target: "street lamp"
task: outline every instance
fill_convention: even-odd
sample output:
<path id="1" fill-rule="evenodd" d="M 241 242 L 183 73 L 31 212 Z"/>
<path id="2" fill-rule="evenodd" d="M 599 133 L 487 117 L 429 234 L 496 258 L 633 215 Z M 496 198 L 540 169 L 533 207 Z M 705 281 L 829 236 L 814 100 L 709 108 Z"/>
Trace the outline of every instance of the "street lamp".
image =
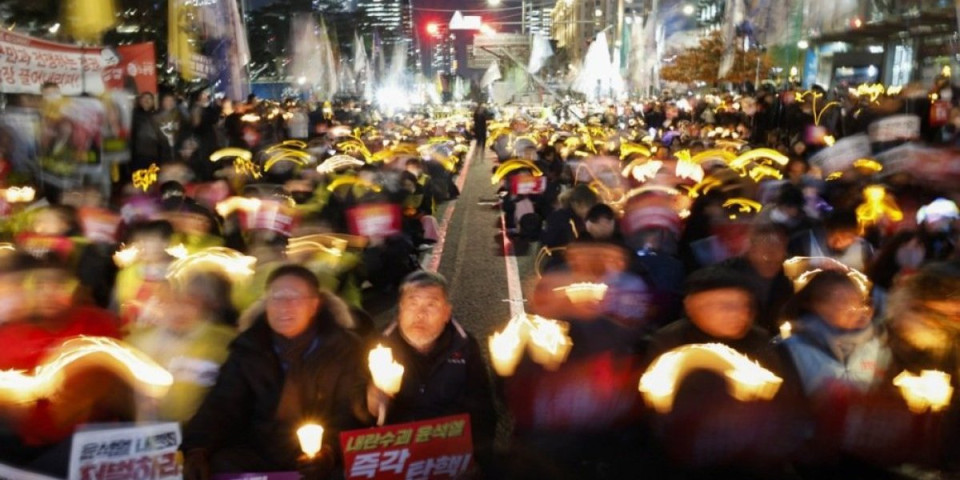
<path id="1" fill-rule="evenodd" d="M 682 13 L 686 16 L 692 16 L 696 11 L 696 7 L 691 4 L 687 4 L 682 7 Z"/>
<path id="2" fill-rule="evenodd" d="M 809 44 L 807 40 L 801 40 L 797 42 L 797 46 L 799 49 L 804 50 L 808 48 Z"/>

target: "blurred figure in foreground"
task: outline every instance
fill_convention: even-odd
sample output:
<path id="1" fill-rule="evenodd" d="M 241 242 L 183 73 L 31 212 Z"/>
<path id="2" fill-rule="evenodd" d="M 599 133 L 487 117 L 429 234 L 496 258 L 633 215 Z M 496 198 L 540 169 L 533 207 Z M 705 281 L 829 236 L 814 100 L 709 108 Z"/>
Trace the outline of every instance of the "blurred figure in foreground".
<path id="1" fill-rule="evenodd" d="M 369 420 L 366 413 L 365 390 L 368 380 L 367 370 L 358 339 L 346 330 L 355 322 L 344 310 L 335 316 L 320 294 L 319 282 L 315 275 L 301 266 L 287 265 L 276 269 L 267 280 L 265 313 L 231 345 L 230 353 L 213 388 L 185 429 L 181 448 L 185 454 L 185 480 L 207 480 L 211 473 L 289 471 L 297 469 L 301 452 L 294 433 L 300 425 L 309 422 L 319 423 L 326 429 L 324 445 L 331 459 L 337 456 L 339 432 L 362 426 Z"/>

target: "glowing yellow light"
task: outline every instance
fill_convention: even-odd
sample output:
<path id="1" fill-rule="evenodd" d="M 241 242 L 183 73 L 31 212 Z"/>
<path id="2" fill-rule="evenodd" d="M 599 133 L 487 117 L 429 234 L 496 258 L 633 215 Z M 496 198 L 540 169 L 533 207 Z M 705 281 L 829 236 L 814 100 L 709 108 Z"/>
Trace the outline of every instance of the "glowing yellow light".
<path id="1" fill-rule="evenodd" d="M 622 144 L 621 143 L 620 154 L 621 159 L 624 159 L 631 155 L 635 154 L 639 154 L 644 157 L 650 157 L 651 153 L 650 149 L 646 146 L 634 143 L 627 142 Z"/>
<path id="2" fill-rule="evenodd" d="M 705 173 L 700 164 L 693 162 L 689 150 L 683 150 L 676 153 L 674 156 L 677 160 L 675 175 L 679 178 L 684 178 L 693 180 L 695 182 L 699 182 L 703 180 Z"/>
<path id="3" fill-rule="evenodd" d="M 827 135 L 823 137 L 824 144 L 829 147 L 829 146 L 833 146 L 836 142 L 836 138 L 831 135 Z"/>
<path id="4" fill-rule="evenodd" d="M 16 251 L 16 249 L 14 245 L 10 243 L 6 242 L 2 242 L 1 244 L 0 242 L 0 251 Z"/>
<path id="5" fill-rule="evenodd" d="M 147 169 L 142 169 L 134 171 L 132 175 L 132 182 L 134 187 L 142 189 L 145 192 L 156 182 L 159 171 L 159 167 L 155 164 L 151 164 Z"/>
<path id="6" fill-rule="evenodd" d="M 781 339 L 786 339 L 790 337 L 792 333 L 792 326 L 790 322 L 785 322 L 780 325 L 779 330 L 780 335 Z"/>
<path id="7" fill-rule="evenodd" d="M 391 349 L 378 344 L 375 348 L 370 351 L 368 357 L 368 366 L 375 386 L 388 395 L 392 396 L 397 394 L 400 390 L 404 371 L 404 367 L 393 360 Z"/>
<path id="8" fill-rule="evenodd" d="M 640 159 L 639 161 L 636 160 L 632 162 L 626 167 L 621 172 L 624 177 L 631 175 L 636 180 L 641 183 L 646 182 L 646 181 L 655 177 L 662 167 L 663 161 L 655 160 Z"/>
<path id="9" fill-rule="evenodd" d="M 951 77 L 952 73 L 950 65 L 943 65 L 942 69 L 941 70 L 941 75 L 945 77 Z"/>
<path id="10" fill-rule="evenodd" d="M 120 268 L 124 268 L 133 264 L 138 258 L 140 251 L 138 247 L 134 246 L 128 246 L 130 247 L 123 248 L 117 251 L 113 256 L 114 263 Z"/>
<path id="11" fill-rule="evenodd" d="M 888 194 L 883 186 L 879 185 L 871 185 L 864 188 L 863 192 L 864 202 L 856 208 L 856 213 L 861 230 L 878 223 L 881 219 L 886 218 L 893 222 L 900 222 L 903 218 L 903 213 L 896 203 L 892 195 Z"/>
<path id="12" fill-rule="evenodd" d="M 878 162 L 874 160 L 870 159 L 859 159 L 853 162 L 853 167 L 860 169 L 869 170 L 875 173 L 883 170 L 883 166 Z"/>
<path id="13" fill-rule="evenodd" d="M 715 187 L 723 185 L 721 181 L 712 176 L 708 176 L 702 181 L 692 186 L 683 186 L 681 187 L 687 189 L 687 195 L 692 199 L 696 199 L 702 194 L 706 194 Z"/>
<path id="14" fill-rule="evenodd" d="M 845 172 L 839 171 L 837 172 L 831 173 L 831 174 L 827 176 L 825 180 L 828 181 L 832 181 L 837 180 L 843 177 L 844 173 Z"/>
<path id="15" fill-rule="evenodd" d="M 569 327 L 568 323 L 548 319 L 533 314 L 530 321 L 531 328 L 529 332 L 529 351 L 532 359 L 548 370 L 556 370 L 566 359 L 572 347 L 572 342 L 567 333 Z"/>
<path id="16" fill-rule="evenodd" d="M 520 360 L 523 350 L 525 340 L 522 336 L 522 322 L 512 319 L 504 328 L 501 332 L 496 332 L 489 337 L 488 342 L 492 364 L 496 373 L 501 376 L 505 377 L 513 375 Z"/>
<path id="17" fill-rule="evenodd" d="M 28 403 L 53 396 L 62 386 L 64 377 L 71 369 L 92 366 L 106 369 L 120 376 L 143 393 L 154 398 L 163 396 L 173 383 L 173 376 L 143 353 L 120 341 L 104 337 L 89 337 L 81 336 L 67 341 L 48 355 L 32 374 L 17 370 L 8 370 L 0 371 L 0 403 L 6 402 L 19 404 Z"/>
<path id="18" fill-rule="evenodd" d="M 343 152 L 349 154 L 357 154 L 361 156 L 365 159 L 370 159 L 372 155 L 371 153 L 361 139 L 354 137 L 347 137 L 346 139 L 337 144 L 337 148 Z"/>
<path id="19" fill-rule="evenodd" d="M 172 257 L 179 259 L 186 257 L 189 254 L 186 248 L 182 243 L 175 246 L 165 249 L 165 252 Z"/>
<path id="20" fill-rule="evenodd" d="M 740 174 L 743 175 L 748 165 L 753 162 L 758 162 L 762 160 L 770 160 L 782 166 L 787 164 L 789 159 L 784 155 L 777 151 L 769 148 L 757 148 L 744 153 L 738 156 L 728 163 L 728 167 Z"/>
<path id="21" fill-rule="evenodd" d="M 176 281 L 186 278 L 193 272 L 208 270 L 212 268 L 220 271 L 233 281 L 245 280 L 254 274 L 253 268 L 256 263 L 257 259 L 225 247 L 210 247 L 176 260 L 169 266 L 167 278 Z"/>
<path id="22" fill-rule="evenodd" d="M 255 179 L 258 179 L 262 177 L 262 173 L 261 168 L 249 159 L 239 157 L 235 159 L 233 164 L 235 173 L 238 175 L 248 175 Z"/>
<path id="23" fill-rule="evenodd" d="M 336 155 L 327 159 L 319 165 L 316 169 L 318 173 L 332 173 L 342 169 L 361 167 L 366 163 L 348 155 Z"/>
<path id="24" fill-rule="evenodd" d="M 555 288 L 554 291 L 563 291 L 571 302 L 576 303 L 594 303 L 602 301 L 608 288 L 607 284 L 584 282 L 580 282 L 561 287 Z"/>
<path id="25" fill-rule="evenodd" d="M 879 97 L 885 93 L 885 89 L 883 85 L 879 83 L 874 84 L 861 84 L 855 89 L 850 88 L 850 91 L 860 97 L 867 97 L 872 102 L 877 102 Z"/>
<path id="26" fill-rule="evenodd" d="M 740 197 L 726 200 L 722 206 L 725 208 L 736 206 L 740 213 L 756 213 L 761 211 L 762 206 L 759 202 L 749 199 Z"/>
<path id="27" fill-rule="evenodd" d="M 248 212 L 255 211 L 259 209 L 262 203 L 260 199 L 245 197 L 240 197 L 234 196 L 217 203 L 215 209 L 220 216 L 225 218 L 237 210 Z"/>
<path id="28" fill-rule="evenodd" d="M 672 408 L 676 389 L 688 373 L 695 370 L 705 369 L 722 374 L 726 380 L 728 392 L 740 401 L 769 400 L 773 398 L 782 383 L 782 379 L 738 352 L 722 344 L 695 344 L 682 346 L 663 354 L 655 360 L 640 379 L 639 389 L 648 403 L 661 413 L 669 412 Z"/>
<path id="29" fill-rule="evenodd" d="M 542 172 L 532 161 L 519 159 L 513 159 L 503 163 L 496 169 L 491 178 L 491 184 L 496 185 L 501 181 L 503 177 L 514 170 L 523 169 L 527 169 L 531 170 L 532 174 L 537 177 L 542 176 Z"/>
<path id="30" fill-rule="evenodd" d="M 284 146 L 282 145 L 274 145 L 264 152 L 269 156 L 264 163 L 263 170 L 268 171 L 276 164 L 282 161 L 287 161 L 299 166 L 304 166 L 314 161 L 313 157 L 310 153 L 300 150 Z"/>
<path id="31" fill-rule="evenodd" d="M 381 191 L 381 187 L 378 185 L 366 180 L 353 176 L 344 176 L 336 179 L 327 186 L 327 190 L 332 192 L 341 187 L 347 185 L 355 185 L 377 192 Z"/>
<path id="32" fill-rule="evenodd" d="M 778 179 L 782 179 L 782 173 L 778 170 L 772 167 L 765 165 L 757 165 L 749 170 L 749 177 L 756 182 L 760 182 L 764 178 L 768 177 Z"/>
<path id="33" fill-rule="evenodd" d="M 922 413 L 928 410 L 935 412 L 941 411 L 949 405 L 954 388 L 950 384 L 950 375 L 936 370 L 922 370 L 919 376 L 914 375 L 907 371 L 903 371 L 893 379 L 893 384 L 899 388 L 903 397 L 907 402 L 908 408 L 915 413 Z"/>
<path id="34" fill-rule="evenodd" d="M 247 160 L 252 160 L 252 154 L 250 151 L 240 148 L 230 147 L 228 148 L 224 148 L 216 151 L 210 155 L 210 161 L 216 162 L 224 158 L 239 158 Z"/>
<path id="35" fill-rule="evenodd" d="M 259 122 L 261 118 L 259 115 L 248 113 L 249 114 L 244 114 L 241 118 L 241 120 L 245 122 L 252 123 Z"/>
<path id="36" fill-rule="evenodd" d="M 302 452 L 309 458 L 314 458 L 320 451 L 322 447 L 322 441 L 324 430 L 322 426 L 315 424 L 305 424 L 296 431 Z"/>

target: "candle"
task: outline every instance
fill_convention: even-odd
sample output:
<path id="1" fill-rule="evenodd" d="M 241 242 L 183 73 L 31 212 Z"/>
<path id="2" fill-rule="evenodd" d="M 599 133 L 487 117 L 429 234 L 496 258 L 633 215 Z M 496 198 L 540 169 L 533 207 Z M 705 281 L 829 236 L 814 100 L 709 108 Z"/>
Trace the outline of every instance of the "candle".
<path id="1" fill-rule="evenodd" d="M 954 389 L 950 384 L 950 375 L 936 370 L 923 370 L 919 376 L 903 370 L 893 381 L 894 385 L 900 388 L 901 394 L 907 402 L 909 409 L 916 413 L 922 413 L 928 409 L 933 412 L 941 411 L 948 406 Z"/>
<path id="2" fill-rule="evenodd" d="M 785 322 L 779 326 L 779 331 L 781 339 L 785 339 L 789 338 L 792 332 L 792 326 L 789 322 Z"/>
<path id="3" fill-rule="evenodd" d="M 511 320 L 501 332 L 496 332 L 489 337 L 489 347 L 491 355 L 492 364 L 497 374 L 504 377 L 512 375 L 515 371 L 523 350 L 524 344 L 520 330 L 520 322 Z"/>
<path id="4" fill-rule="evenodd" d="M 391 349 L 378 344 L 374 349 L 370 351 L 368 358 L 368 364 L 372 377 L 375 386 L 388 395 L 392 396 L 399 392 L 404 371 L 404 367 L 394 361 Z"/>
<path id="5" fill-rule="evenodd" d="M 322 426 L 315 424 L 305 424 L 296 431 L 302 452 L 310 458 L 314 458 L 321 449 L 324 430 Z"/>

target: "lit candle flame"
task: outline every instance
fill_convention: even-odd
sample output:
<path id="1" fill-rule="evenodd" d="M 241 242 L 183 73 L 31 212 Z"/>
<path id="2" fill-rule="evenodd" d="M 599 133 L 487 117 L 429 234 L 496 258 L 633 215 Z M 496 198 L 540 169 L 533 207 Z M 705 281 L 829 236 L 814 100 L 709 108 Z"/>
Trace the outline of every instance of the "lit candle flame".
<path id="1" fill-rule="evenodd" d="M 773 399 L 783 380 L 735 350 L 721 344 L 695 344 L 682 346 L 663 354 L 655 360 L 640 379 L 639 390 L 650 405 L 660 413 L 669 412 L 672 408 L 676 390 L 687 373 L 695 370 L 706 369 L 722 374 L 727 381 L 728 392 L 739 401 L 766 400 Z"/>
<path id="2" fill-rule="evenodd" d="M 529 345 L 531 358 L 548 370 L 556 370 L 566 359 L 572 347 L 572 342 L 567 333 L 569 327 L 568 324 L 534 315 L 531 321 L 531 328 L 529 334 L 530 341 Z"/>
<path id="3" fill-rule="evenodd" d="M 784 340 L 790 337 L 792 332 L 792 326 L 790 322 L 785 322 L 780 325 L 779 329 L 780 337 Z"/>
<path id="4" fill-rule="evenodd" d="M 254 274 L 253 268 L 256 263 L 257 259 L 225 247 L 211 247 L 186 256 L 175 261 L 170 265 L 167 278 L 174 280 L 180 280 L 185 278 L 195 271 L 208 269 L 212 267 L 222 272 L 230 279 L 235 282 L 247 279 Z"/>
<path id="5" fill-rule="evenodd" d="M 525 342 L 522 336 L 520 321 L 511 320 L 501 332 L 496 332 L 492 335 L 488 339 L 492 362 L 494 369 L 498 375 L 505 377 L 513 375 L 520 360 Z"/>
<path id="6" fill-rule="evenodd" d="M 923 370 L 919 376 L 914 375 L 907 371 L 902 372 L 894 378 L 893 384 L 900 388 L 901 394 L 907 402 L 909 409 L 915 413 L 922 413 L 929 409 L 933 412 L 938 412 L 944 409 L 949 405 L 954 388 L 950 384 L 951 375 L 935 370 Z"/>
<path id="7" fill-rule="evenodd" d="M 393 360 L 391 349 L 378 344 L 374 349 L 369 352 L 368 363 L 374 385 L 379 389 L 388 395 L 392 396 L 397 394 L 400 390 L 404 371 L 404 367 Z"/>
<path id="8" fill-rule="evenodd" d="M 129 266 L 136 262 L 140 252 L 139 248 L 135 246 L 130 246 L 117 251 L 113 256 L 113 259 L 116 265 L 121 268 L 124 268 Z"/>
<path id="9" fill-rule="evenodd" d="M 186 257 L 189 253 L 184 245 L 182 243 L 175 246 L 165 249 L 165 252 L 172 257 L 179 259 Z"/>
<path id="10" fill-rule="evenodd" d="M 41 365 L 35 368 L 33 375 L 17 370 L 0 370 L 0 402 L 30 403 L 43 398 L 48 398 L 61 388 L 64 374 L 71 367 L 80 367 L 91 364 L 107 369 L 123 378 L 147 395 L 155 398 L 163 396 L 173 383 L 173 376 L 143 353 L 120 341 L 104 337 L 88 337 L 82 336 L 67 341 L 47 356 Z"/>
<path id="11" fill-rule="evenodd" d="M 563 291 L 571 302 L 576 304 L 587 303 L 597 303 L 602 301 L 608 288 L 607 284 L 586 282 L 580 282 L 556 288 L 553 291 Z"/>
<path id="12" fill-rule="evenodd" d="M 312 459 L 319 453 L 322 447 L 322 442 L 324 430 L 322 426 L 315 424 L 306 424 L 297 429 L 297 434 L 302 452 L 308 457 Z"/>

